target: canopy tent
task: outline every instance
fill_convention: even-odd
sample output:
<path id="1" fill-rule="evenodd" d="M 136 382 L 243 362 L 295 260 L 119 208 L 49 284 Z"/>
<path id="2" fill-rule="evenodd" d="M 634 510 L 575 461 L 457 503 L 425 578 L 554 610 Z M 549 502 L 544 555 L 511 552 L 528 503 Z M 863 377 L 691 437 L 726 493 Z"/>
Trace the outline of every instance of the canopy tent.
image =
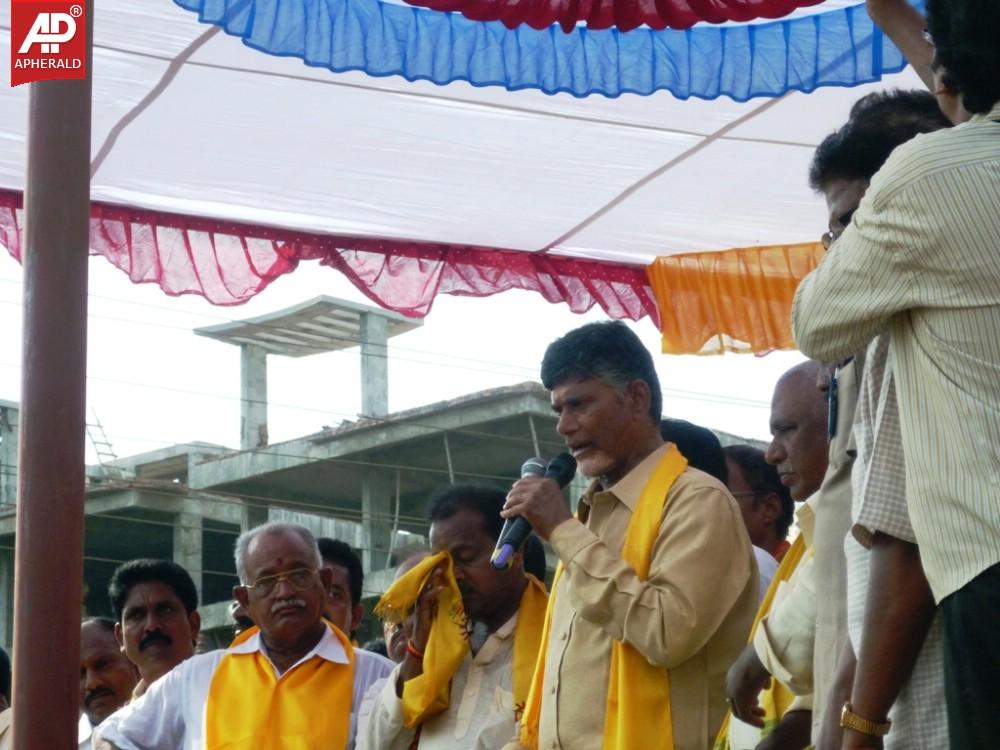
<path id="1" fill-rule="evenodd" d="M 685 328 L 665 343 L 670 351 L 699 351 L 711 335 L 718 350 L 726 332 L 757 350 L 789 345 L 787 335 L 748 339 L 750 328 L 721 332 L 713 320 L 677 323 L 693 305 L 706 311 L 753 305 L 760 283 L 775 274 L 792 282 L 817 256 L 812 242 L 826 222 L 821 203 L 806 186 L 805 173 L 813 148 L 870 86 L 842 88 L 902 67 L 902 60 L 855 2 L 831 0 L 776 21 L 631 32 L 515 29 L 378 0 L 318 3 L 180 0 L 226 33 L 167 0 L 106 0 L 98 6 L 95 35 L 91 246 L 140 282 L 156 282 L 169 294 L 198 293 L 217 304 L 240 304 L 304 259 L 338 267 L 377 303 L 411 316 L 426 315 L 436 293 L 489 294 L 511 288 L 534 289 L 579 311 L 599 303 L 612 317 L 650 317 L 666 329 Z M 19 255 L 18 214 L 23 186 L 27 87 L 0 89 L 0 136 L 10 146 L 0 150 L 0 244 Z M 671 263 L 671 255 L 760 245 L 780 247 L 764 267 L 740 253 L 721 266 L 723 255 Z M 476 45 L 464 63 L 441 40 Z M 722 277 L 740 280 L 743 291 L 718 297 Z M 647 268 L 659 257 L 668 266 L 651 286 Z M 893 85 L 919 86 L 912 73 L 890 77 Z M 678 272 L 691 293 L 675 295 Z M 6 7 L 0 10 L 0 25 L 10 28 Z M 783 91 L 829 85 L 807 94 Z M 538 88 L 576 93 L 547 95 Z"/>

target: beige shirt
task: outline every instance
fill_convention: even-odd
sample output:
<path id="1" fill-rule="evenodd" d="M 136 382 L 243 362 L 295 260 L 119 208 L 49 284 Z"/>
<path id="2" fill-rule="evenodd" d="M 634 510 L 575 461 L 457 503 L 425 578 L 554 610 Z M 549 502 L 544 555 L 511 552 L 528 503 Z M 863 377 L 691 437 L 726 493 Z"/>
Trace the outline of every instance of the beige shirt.
<path id="1" fill-rule="evenodd" d="M 419 746 L 421 750 L 495 750 L 503 746 L 515 733 L 515 709 L 513 695 L 513 648 L 517 613 L 489 637 L 475 655 L 469 653 L 452 679 L 449 708 L 422 724 Z M 409 750 L 416 732 L 405 727 L 401 700 L 396 694 L 399 666 L 374 694 L 369 716 L 365 724 L 358 728 L 357 750 Z"/>
<path id="2" fill-rule="evenodd" d="M 966 124 L 918 137 L 896 149 L 872 182 L 850 225 L 817 269 L 800 283 L 793 305 L 793 330 L 800 349 L 809 356 L 830 362 L 864 347 L 876 334 L 889 333 L 906 465 L 909 511 L 926 574 L 938 602 L 1000 561 L 1000 277 L 1000 125 L 1000 103 L 987 116 L 977 115 Z"/>
<path id="3" fill-rule="evenodd" d="M 622 640 L 636 648 L 650 663 L 668 670 L 675 750 L 708 750 L 725 715 L 724 676 L 744 646 L 755 613 L 757 596 L 756 563 L 738 506 L 723 485 L 703 472 L 688 468 L 670 489 L 647 581 L 643 581 L 620 557 L 628 523 L 650 475 L 666 451 L 666 445 L 649 456 L 610 490 L 598 492 L 593 484 L 580 502 L 590 509 L 584 524 L 574 518 L 558 526 L 549 540 L 566 568 L 556 588 L 545 670 L 539 732 L 539 749 L 594 750 L 601 749 L 613 639 Z"/>

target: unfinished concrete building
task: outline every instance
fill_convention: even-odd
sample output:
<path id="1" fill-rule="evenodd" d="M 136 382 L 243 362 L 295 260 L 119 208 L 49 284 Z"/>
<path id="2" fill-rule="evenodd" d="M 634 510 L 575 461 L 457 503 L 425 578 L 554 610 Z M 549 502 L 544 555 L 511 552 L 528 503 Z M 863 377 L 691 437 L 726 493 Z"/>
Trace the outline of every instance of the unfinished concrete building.
<path id="1" fill-rule="evenodd" d="M 424 541 L 427 496 L 441 484 L 474 481 L 509 487 L 525 458 L 534 455 L 551 456 L 563 450 L 546 392 L 537 382 L 498 388 L 396 413 L 388 413 L 388 340 L 421 324 L 387 311 L 323 297 L 266 316 L 199 329 L 194 332 L 239 347 L 241 359 L 241 447 L 237 450 L 201 442 L 180 445 L 90 466 L 86 501 L 85 592 L 80 614 L 108 614 L 106 583 L 117 564 L 138 557 L 172 558 L 191 572 L 200 591 L 206 646 L 224 645 L 230 637 L 228 610 L 236 575 L 232 557 L 233 541 L 240 532 L 270 519 L 300 522 L 318 534 L 342 539 L 361 551 L 366 571 L 365 597 L 374 598 L 384 590 L 399 559 Z M 267 356 L 297 357 L 361 346 L 362 416 L 283 443 L 269 443 L 267 425 Z M 0 402 L 0 646 L 11 644 L 17 414 L 16 403 Z M 566 494 L 575 498 L 585 487 L 579 476 Z M 378 631 L 369 621 L 361 638 Z M 721 433 L 724 444 L 740 439 Z"/>

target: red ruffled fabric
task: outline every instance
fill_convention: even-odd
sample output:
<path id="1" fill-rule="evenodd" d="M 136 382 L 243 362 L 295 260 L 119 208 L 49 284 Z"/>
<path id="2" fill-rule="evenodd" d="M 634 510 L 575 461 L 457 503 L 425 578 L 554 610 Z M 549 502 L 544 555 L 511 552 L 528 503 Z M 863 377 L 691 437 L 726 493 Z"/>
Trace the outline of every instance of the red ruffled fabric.
<path id="1" fill-rule="evenodd" d="M 545 254 L 477 247 L 326 235 L 116 206 L 94 202 L 91 209 L 90 240 L 91 253 L 105 257 L 136 283 L 156 283 L 168 295 L 199 294 L 215 305 L 239 305 L 249 300 L 277 278 L 294 270 L 301 260 L 314 260 L 341 271 L 365 294 L 382 307 L 419 319 L 428 313 L 437 294 L 487 296 L 512 289 L 538 291 L 548 302 L 564 302 L 577 314 L 598 305 L 611 317 L 638 320 L 647 315 L 658 325 L 659 313 L 644 267 L 604 263 Z M 17 260 L 21 253 L 21 193 L 0 189 L 0 242 Z"/>
<path id="2" fill-rule="evenodd" d="M 657 30 L 666 28 L 687 29 L 699 22 L 719 23 L 728 22 L 745 22 L 760 18 L 782 18 L 798 8 L 819 4 L 823 0 L 405 0 L 410 4 L 439 11 L 458 12 L 475 21 L 500 21 L 511 30 L 522 25 L 541 30 L 558 23 L 566 34 L 582 23 L 592 30 L 615 28 L 621 31 L 628 31 L 644 25 Z"/>

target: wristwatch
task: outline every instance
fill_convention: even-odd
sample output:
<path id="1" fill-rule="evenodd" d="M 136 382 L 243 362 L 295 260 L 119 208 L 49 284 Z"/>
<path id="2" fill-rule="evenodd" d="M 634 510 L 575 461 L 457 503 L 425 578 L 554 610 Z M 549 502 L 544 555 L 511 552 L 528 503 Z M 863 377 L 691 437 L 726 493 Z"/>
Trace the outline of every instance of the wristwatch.
<path id="1" fill-rule="evenodd" d="M 876 737 L 882 737 L 889 733 L 891 726 L 891 721 L 886 721 L 882 723 L 873 722 L 854 713 L 849 702 L 845 702 L 842 708 L 840 720 L 840 727 L 850 729 L 866 735 Z"/>

